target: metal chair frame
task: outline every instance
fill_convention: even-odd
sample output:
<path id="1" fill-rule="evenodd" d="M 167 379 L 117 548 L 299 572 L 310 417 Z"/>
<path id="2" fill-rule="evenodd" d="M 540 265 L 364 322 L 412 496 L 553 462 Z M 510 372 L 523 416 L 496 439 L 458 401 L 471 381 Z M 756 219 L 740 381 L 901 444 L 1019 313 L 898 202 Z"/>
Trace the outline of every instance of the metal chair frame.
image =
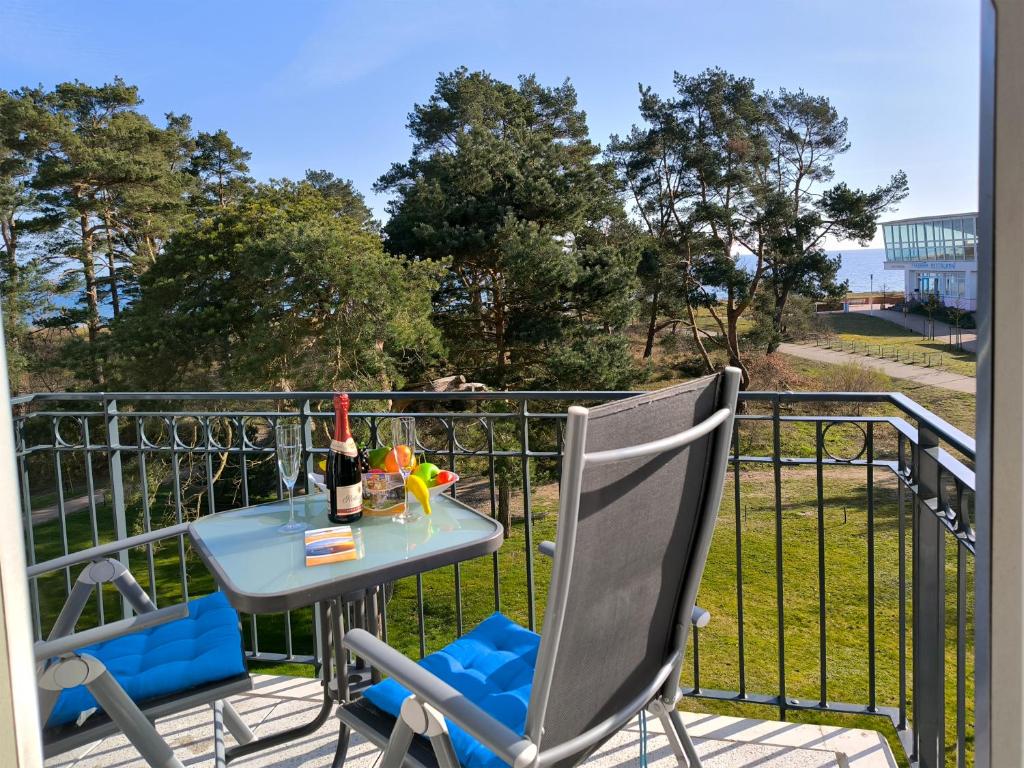
<path id="1" fill-rule="evenodd" d="M 239 743 L 245 744 L 256 738 L 225 697 L 251 690 L 251 681 L 247 673 L 176 695 L 141 704 L 133 701 L 103 663 L 94 656 L 76 650 L 133 632 L 188 617 L 188 604 L 179 604 L 158 609 L 124 564 L 110 555 L 138 546 L 188 534 L 188 524 L 180 524 L 84 550 L 28 567 L 29 578 L 85 563 L 46 639 L 35 644 L 40 700 L 40 721 L 45 724 L 63 690 L 85 684 L 107 715 L 92 714 L 82 725 L 43 730 L 45 754 L 49 757 L 122 731 L 152 768 L 184 768 L 152 724 L 156 718 L 175 714 L 205 704 L 213 708 L 215 765 L 225 766 L 223 730 L 225 726 Z M 76 633 L 75 628 L 95 588 L 111 583 L 137 615 Z"/>
<path id="2" fill-rule="evenodd" d="M 555 557 L 541 645 L 539 649 L 524 735 L 519 735 L 462 695 L 459 691 L 369 633 L 356 629 L 347 634 L 344 643 L 352 652 L 387 673 L 410 692 L 386 742 L 379 728 L 370 727 L 355 708 L 339 708 L 338 715 L 344 724 L 363 733 L 384 750 L 380 768 L 399 768 L 404 765 L 434 768 L 409 752 L 415 734 L 427 738 L 439 768 L 460 768 L 448 732 L 447 721 L 454 721 L 513 768 L 546 768 L 570 757 L 584 754 L 604 742 L 645 709 L 662 720 L 676 759 L 692 768 L 700 768 L 701 762 L 676 706 L 681 694 L 678 684 L 690 625 L 704 626 L 710 617 L 694 604 L 710 545 L 724 484 L 741 372 L 729 367 L 720 374 L 717 409 L 703 421 L 670 437 L 619 449 L 585 453 L 588 409 L 576 406 L 569 408 L 563 463 L 559 519 L 559 547 L 544 541 L 540 550 Z M 584 466 L 606 464 L 678 450 L 710 434 L 713 440 L 703 502 L 698 514 L 698 527 L 690 557 L 685 566 L 682 597 L 679 601 L 671 650 L 661 667 L 639 694 L 601 722 L 572 738 L 552 746 L 544 743 L 545 715 L 561 638 L 575 548 Z"/>

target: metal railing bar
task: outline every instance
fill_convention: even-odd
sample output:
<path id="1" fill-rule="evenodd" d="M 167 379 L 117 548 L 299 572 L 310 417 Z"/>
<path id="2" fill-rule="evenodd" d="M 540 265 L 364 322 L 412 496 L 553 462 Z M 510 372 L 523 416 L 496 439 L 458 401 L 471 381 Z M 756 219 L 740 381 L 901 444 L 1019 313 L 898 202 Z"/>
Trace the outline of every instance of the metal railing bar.
<path id="1" fill-rule="evenodd" d="M 97 510 L 95 496 L 95 481 L 91 454 L 86 453 L 84 457 L 84 463 L 86 486 L 86 491 L 88 498 L 88 510 L 90 521 L 91 544 L 96 547 L 99 543 Z M 94 590 L 97 608 L 97 612 L 100 626 L 105 624 L 105 609 L 102 592 L 102 585 L 97 584 Z M 90 441 L 89 423 L 87 418 L 81 421 L 83 440 L 87 445 Z"/>
<path id="2" fill-rule="evenodd" d="M 822 424 L 818 423 L 816 427 L 816 451 L 817 455 L 816 470 L 817 532 L 818 560 L 817 565 L 818 571 L 819 671 L 819 699 L 822 707 L 827 707 L 827 639 L 826 616 L 825 534 L 823 457 L 824 445 L 824 432 Z"/>
<path id="3" fill-rule="evenodd" d="M 456 614 L 456 636 L 461 638 L 464 632 L 463 621 L 463 605 L 461 571 L 461 563 L 456 562 L 453 566 L 453 572 Z M 455 445 L 454 419 L 446 419 L 448 438 L 448 464 L 449 470 L 457 475 Z M 457 482 L 451 489 L 452 498 L 457 498 Z"/>
<path id="4" fill-rule="evenodd" d="M 698 693 L 691 688 L 681 687 L 683 695 L 699 699 L 733 702 L 738 702 L 779 707 L 785 706 L 786 710 L 817 711 L 855 715 L 865 715 L 887 718 L 895 724 L 898 720 L 899 713 L 897 707 L 879 707 L 874 711 L 869 711 L 866 705 L 843 702 L 830 702 L 826 711 L 818 701 L 788 697 L 783 701 L 778 694 L 761 694 L 751 693 L 741 698 L 733 691 L 703 688 Z"/>
<path id="5" fill-rule="evenodd" d="M 488 482 L 489 501 L 491 517 L 497 519 L 498 514 L 496 499 L 494 440 L 493 421 L 488 421 L 486 427 L 487 440 Z M 501 602 L 499 549 L 492 554 L 492 576 L 495 612 L 501 612 Z M 509 535 L 506 530 L 504 536 Z"/>
<path id="6" fill-rule="evenodd" d="M 734 460 L 733 465 L 734 492 L 735 538 L 736 568 L 736 587 L 738 642 L 737 650 L 738 660 L 739 692 L 742 697 L 746 695 L 745 646 L 744 629 L 743 560 L 740 467 L 738 460 Z M 733 432 L 733 454 L 735 459 L 739 457 L 740 443 L 739 424 L 735 424 Z"/>
<path id="7" fill-rule="evenodd" d="M 25 455 L 21 454 L 17 458 L 20 479 L 22 512 L 26 519 L 24 529 L 26 540 L 26 563 L 30 567 L 37 563 L 33 523 L 32 519 L 29 471 Z M 38 585 L 34 579 L 30 579 L 29 584 L 30 599 L 32 604 L 33 636 L 35 640 L 40 640 L 43 636 L 39 594 Z M 20 430 L 15 429 L 19 446 L 23 441 L 20 437 Z"/>
<path id="8" fill-rule="evenodd" d="M 291 656 L 285 653 L 261 651 L 257 653 L 250 651 L 246 651 L 245 656 L 250 661 L 254 661 L 270 663 L 283 663 L 287 662 L 299 664 L 304 664 L 315 665 L 319 663 L 316 655 L 306 654 L 302 654 Z"/>
<path id="9" fill-rule="evenodd" d="M 415 578 L 416 588 L 417 610 L 418 629 L 419 653 L 421 660 L 426 654 L 425 622 L 424 607 L 423 578 L 422 574 L 417 574 Z"/>
<path id="10" fill-rule="evenodd" d="M 286 611 L 284 615 L 285 627 L 285 635 L 286 655 L 289 660 L 294 659 L 293 645 L 292 622 L 292 616 L 291 611 Z"/>
<path id="11" fill-rule="evenodd" d="M 905 484 L 899 481 L 897 488 L 898 540 L 897 544 L 898 556 L 898 665 L 899 715 L 897 724 L 898 730 L 907 730 L 907 677 L 906 594 L 907 590 L 906 575 L 906 551 Z M 898 439 L 898 455 L 903 456 L 905 438 L 901 434 Z"/>
<path id="12" fill-rule="evenodd" d="M 180 465 L 181 457 L 176 451 L 172 456 L 172 488 L 173 492 L 176 523 L 180 525 L 184 522 Z M 184 540 L 179 540 L 179 558 L 181 565 L 181 575 L 183 594 L 183 599 L 187 602 L 189 595 L 187 569 Z"/>
<path id="13" fill-rule="evenodd" d="M 141 503 L 143 516 L 143 531 L 149 533 L 152 529 L 151 514 L 149 502 L 145 452 L 140 452 L 138 464 Z M 152 543 L 146 545 L 146 552 L 147 572 L 149 579 L 149 595 L 154 604 L 158 606 L 156 587 L 156 574 Z M 141 423 L 137 422 L 136 429 L 141 431 Z"/>
<path id="14" fill-rule="evenodd" d="M 56 501 L 58 528 L 60 533 L 62 550 L 65 556 L 70 554 L 67 527 L 62 468 L 59 452 L 53 452 L 54 480 L 57 502 Z M 70 568 L 64 568 L 66 595 L 71 595 L 71 575 Z M 57 420 L 51 420 L 51 427 L 55 442 L 57 442 Z"/>
<path id="15" fill-rule="evenodd" d="M 785 658 L 785 617 L 784 594 L 783 541 L 782 495 L 781 484 L 781 441 L 779 415 L 781 402 L 776 398 L 772 403 L 773 414 L 776 418 L 773 421 L 772 447 L 775 525 L 776 592 L 778 633 L 778 648 L 779 711 L 781 720 L 786 720 L 786 681 Z"/>
<path id="16" fill-rule="evenodd" d="M 749 391 L 740 393 L 740 402 L 774 401 L 784 403 L 817 402 L 880 402 L 893 404 L 914 420 L 924 420 L 944 440 L 962 452 L 974 453 L 974 439 L 928 411 L 904 394 L 896 392 L 780 392 Z M 35 393 L 12 399 L 12 406 L 17 407 L 39 402 L 64 402 L 73 401 L 101 402 L 107 399 L 130 401 L 273 401 L 330 400 L 332 392 L 279 392 L 275 393 L 237 392 L 141 392 L 101 393 Z M 506 392 L 351 392 L 352 400 L 407 401 L 497 401 L 520 402 L 526 400 L 561 402 L 568 401 L 606 401 L 626 398 L 642 394 L 638 391 L 512 391 Z"/>
<path id="17" fill-rule="evenodd" d="M 866 468 L 867 496 L 867 600 L 868 622 L 868 663 L 869 709 L 874 710 L 877 706 L 876 647 L 875 579 L 875 514 L 874 495 L 874 441 L 873 424 L 868 424 L 865 443 L 868 463 Z"/>
<path id="18" fill-rule="evenodd" d="M 528 611 L 528 626 L 531 631 L 536 631 L 536 601 L 534 575 L 533 539 L 530 474 L 528 402 L 525 398 L 521 403 L 521 425 L 520 429 L 521 447 L 521 460 L 524 526 L 524 537 Z"/>
<path id="19" fill-rule="evenodd" d="M 967 628 L 967 599 L 968 585 L 966 557 L 963 548 L 957 548 L 957 587 L 956 610 L 957 641 L 956 660 L 956 722 L 957 766 L 966 766 L 965 754 L 967 741 L 966 734 L 966 697 L 967 663 L 966 656 Z"/>

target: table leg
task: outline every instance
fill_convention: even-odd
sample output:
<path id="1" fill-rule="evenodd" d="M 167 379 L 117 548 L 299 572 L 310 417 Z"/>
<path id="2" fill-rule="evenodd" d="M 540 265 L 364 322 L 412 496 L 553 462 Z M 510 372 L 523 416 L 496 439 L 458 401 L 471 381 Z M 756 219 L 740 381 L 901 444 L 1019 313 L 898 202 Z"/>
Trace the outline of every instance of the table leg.
<path id="1" fill-rule="evenodd" d="M 317 608 L 321 613 L 321 646 L 323 657 L 321 661 L 321 671 L 324 696 L 321 708 L 310 722 L 275 734 L 254 740 L 246 744 L 238 745 L 225 750 L 225 762 L 229 763 L 234 759 L 277 746 L 313 733 L 320 729 L 330 715 L 334 705 L 334 700 L 331 694 L 332 661 L 331 650 L 331 631 L 333 619 L 330 614 L 338 615 L 339 611 L 333 609 L 334 601 L 329 612 L 326 603 L 318 604 Z M 339 658 L 336 650 L 341 648 L 341 638 L 335 634 L 335 659 Z M 341 690 L 341 677 L 337 688 Z M 344 688 L 347 696 L 347 680 Z"/>
<path id="2" fill-rule="evenodd" d="M 376 637 L 379 631 L 378 610 L 379 612 L 378 593 L 379 590 L 382 601 L 384 598 L 383 592 L 384 586 L 372 588 L 369 592 L 367 600 L 369 604 L 367 612 L 368 617 L 367 630 Z M 371 665 L 371 684 L 375 684 L 381 681 L 381 675 L 379 670 Z"/>

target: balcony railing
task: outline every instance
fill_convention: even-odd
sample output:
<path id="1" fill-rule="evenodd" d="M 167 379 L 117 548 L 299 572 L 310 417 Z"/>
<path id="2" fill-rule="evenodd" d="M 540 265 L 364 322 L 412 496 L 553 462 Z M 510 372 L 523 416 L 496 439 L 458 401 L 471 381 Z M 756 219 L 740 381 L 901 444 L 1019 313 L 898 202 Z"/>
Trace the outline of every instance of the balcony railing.
<path id="1" fill-rule="evenodd" d="M 799 710 L 887 718 L 913 764 L 940 767 L 949 758 L 964 766 L 973 738 L 973 439 L 899 393 L 742 393 L 729 481 L 699 600 L 715 617 L 706 629 L 692 633 L 689 668 L 681 684 L 688 695 L 737 713 L 758 705 L 771 705 L 782 719 Z M 282 418 L 299 418 L 304 428 L 307 470 L 327 451 L 330 393 L 79 393 L 31 395 L 13 401 L 28 562 L 37 562 L 106 540 L 281 496 L 283 489 L 273 457 L 273 425 Z M 386 639 L 406 652 L 423 654 L 460 634 L 493 608 L 536 628 L 546 594 L 549 564 L 533 557 L 538 539 L 554 535 L 565 410 L 570 403 L 593 404 L 634 394 L 622 392 L 355 393 L 354 431 L 370 447 L 388 439 L 387 421 L 398 412 L 417 417 L 421 453 L 463 476 L 455 494 L 507 524 L 508 541 L 495 556 L 392 584 L 382 624 Z M 185 543 L 123 555 L 158 605 L 215 588 Z M 257 662 L 312 664 L 317 661 L 311 610 L 245 618 L 249 658 Z M 34 631 L 42 638 L 71 587 L 71 570 L 31 582 Z M 88 617 L 97 624 L 122 617 L 129 607 L 98 592 Z"/>

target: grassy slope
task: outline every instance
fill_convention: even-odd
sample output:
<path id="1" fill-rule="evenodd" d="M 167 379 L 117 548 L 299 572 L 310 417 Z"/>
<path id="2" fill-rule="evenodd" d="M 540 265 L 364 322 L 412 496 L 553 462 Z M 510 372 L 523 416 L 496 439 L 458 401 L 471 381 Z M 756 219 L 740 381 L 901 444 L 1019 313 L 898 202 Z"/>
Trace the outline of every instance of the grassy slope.
<path id="1" fill-rule="evenodd" d="M 923 338 L 919 334 L 882 319 L 857 312 L 823 315 L 822 320 L 828 324 L 841 340 L 885 347 L 899 347 L 901 352 L 914 353 L 942 353 L 942 361 L 939 367 L 964 375 L 976 376 L 976 356 L 969 352 L 951 350 L 949 345 L 941 341 L 930 341 Z"/>
<path id="2" fill-rule="evenodd" d="M 826 468 L 822 500 L 825 526 L 826 642 L 828 698 L 832 701 L 863 702 L 867 701 L 867 523 L 864 468 Z M 783 473 L 782 541 L 784 589 L 787 695 L 816 701 L 818 695 L 818 611 L 817 486 L 813 471 L 787 467 Z M 778 690 L 778 609 L 774 484 L 770 470 L 751 465 L 742 472 L 740 520 L 743 561 L 745 668 L 748 692 L 773 693 Z M 699 600 L 715 617 L 701 637 L 701 683 L 704 688 L 738 689 L 739 675 L 736 563 L 736 518 L 730 477 Z M 878 471 L 875 484 L 877 696 L 880 706 L 894 705 L 898 689 L 897 565 L 895 483 L 886 473 Z M 423 576 L 424 621 L 427 651 L 435 650 L 455 637 L 456 609 L 453 567 Z M 524 624 L 528 623 L 525 529 L 519 520 L 498 556 L 502 611 Z M 470 628 L 495 609 L 492 558 L 483 558 L 461 566 L 464 627 Z M 413 578 L 399 583 L 389 607 L 390 642 L 413 658 L 419 653 L 416 584 Z M 974 398 L 903 382 L 889 382 L 892 389 L 902 391 L 970 433 L 973 429 Z M 155 566 L 161 605 L 181 598 L 177 547 L 164 545 L 156 551 Z M 799 359 L 787 359 L 787 375 L 797 378 L 802 389 L 820 388 L 832 380 L 828 369 Z M 770 718 L 778 716 L 775 708 L 687 699 L 687 709 Z M 555 538 L 556 519 L 553 495 L 538 493 L 532 541 Z M 815 713 L 791 713 L 791 719 L 878 728 L 896 738 L 884 719 Z M 57 521 L 36 527 L 37 559 L 60 555 L 63 535 Z M 64 577 L 58 574 L 40 583 L 45 624 L 52 620 L 64 595 Z M 783 433 L 784 454 L 813 454 L 813 431 L 795 424 Z M 270 615 L 259 619 L 260 647 L 275 650 L 283 648 L 284 618 Z M 538 628 L 541 623 L 551 566 L 544 557 L 533 558 Z M 310 614 L 304 611 L 292 615 L 295 653 L 311 651 Z M 88 513 L 67 518 L 67 538 L 73 549 L 90 543 Z M 193 553 L 189 554 L 189 590 L 193 596 L 210 591 L 214 586 Z M 770 434 L 757 424 L 744 427 L 744 451 L 764 453 L 770 446 Z M 98 509 L 102 541 L 114 537 L 108 508 Z M 145 552 L 133 553 L 133 569 L 148 586 Z M 309 675 L 312 669 L 301 665 L 274 665 L 266 671 Z M 954 691 L 950 686 L 946 697 L 952 741 Z M 880 430 L 876 443 L 881 455 L 893 447 Z M 109 595 L 105 608 L 116 616 L 117 600 Z M 132 530 L 141 529 L 140 511 L 133 510 Z M 949 603 L 947 626 L 956 621 L 953 603 Z M 954 669 L 955 650 L 948 646 L 949 669 Z M 688 666 L 683 682 L 692 684 L 692 671 Z"/>

